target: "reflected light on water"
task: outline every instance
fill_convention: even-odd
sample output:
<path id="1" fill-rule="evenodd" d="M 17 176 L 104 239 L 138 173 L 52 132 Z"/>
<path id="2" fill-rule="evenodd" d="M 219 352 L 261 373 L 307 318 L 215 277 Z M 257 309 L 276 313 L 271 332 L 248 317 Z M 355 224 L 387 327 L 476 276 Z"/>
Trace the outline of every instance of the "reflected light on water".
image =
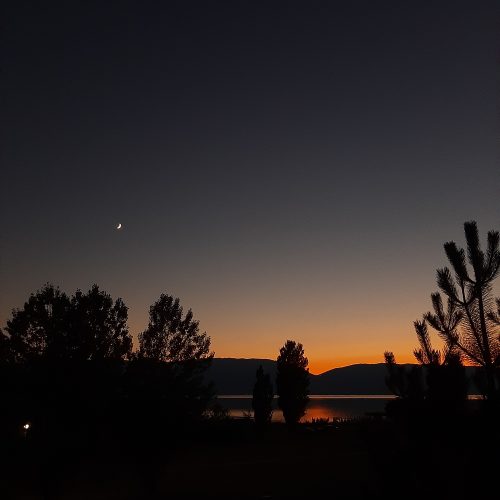
<path id="1" fill-rule="evenodd" d="M 326 395 L 324 396 L 311 396 L 307 409 L 306 415 L 302 419 L 302 421 L 310 421 L 313 419 L 326 419 L 330 420 L 345 419 L 361 417 L 370 412 L 384 412 L 386 404 L 388 400 L 393 399 L 393 396 L 387 395 L 365 396 L 354 396 L 348 395 L 344 396 Z M 242 395 L 240 396 L 219 396 L 218 398 L 221 405 L 228 409 L 230 416 L 236 418 L 252 417 L 251 396 Z M 277 422 L 284 422 L 282 413 L 277 407 L 277 401 L 275 398 L 272 421 Z"/>
<path id="2" fill-rule="evenodd" d="M 359 418 L 371 413 L 380 413 L 385 411 L 385 407 L 388 401 L 396 397 L 391 395 L 311 395 L 306 414 L 301 421 L 310 421 L 313 419 L 327 419 L 331 420 L 344 419 Z M 218 396 L 218 400 L 221 405 L 229 411 L 229 416 L 235 418 L 245 418 L 252 417 L 252 395 L 229 395 L 227 396 Z M 272 422 L 284 422 L 282 413 L 278 408 L 277 401 L 277 397 L 275 397 L 273 403 L 273 411 Z M 479 399 L 482 397 L 475 395 L 470 395 L 468 399 Z"/>
<path id="3" fill-rule="evenodd" d="M 326 419 L 331 420 L 348 418 L 351 416 L 348 411 L 342 410 L 337 409 L 322 405 L 315 406 L 309 405 L 307 409 L 306 415 L 300 421 L 306 421 L 314 419 Z"/>

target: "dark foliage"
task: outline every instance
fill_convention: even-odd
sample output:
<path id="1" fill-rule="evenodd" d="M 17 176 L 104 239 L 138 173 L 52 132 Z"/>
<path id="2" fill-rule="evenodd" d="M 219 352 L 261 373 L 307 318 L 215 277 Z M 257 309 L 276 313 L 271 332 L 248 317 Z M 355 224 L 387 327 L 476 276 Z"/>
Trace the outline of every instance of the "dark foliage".
<path id="1" fill-rule="evenodd" d="M 70 300 L 67 295 L 52 285 L 47 284 L 40 290 L 32 294 L 24 305 L 23 309 L 13 309 L 12 318 L 8 320 L 5 330 L 7 337 L 7 342 L 10 352 L 8 358 L 17 362 L 25 362 L 42 356 L 51 359 L 61 358 L 68 353 L 68 335 Z"/>
<path id="2" fill-rule="evenodd" d="M 455 242 L 451 241 L 444 244 L 445 252 L 452 269 L 447 267 L 437 270 L 437 283 L 440 289 L 448 297 L 448 314 L 444 314 L 439 293 L 432 296 L 435 313 L 427 313 L 424 317 L 438 332 L 444 340 L 448 350 L 461 353 L 471 363 L 482 367 L 485 378 L 484 395 L 490 399 L 499 399 L 500 387 L 495 373 L 500 355 L 500 344 L 498 316 L 492 297 L 492 285 L 500 270 L 500 251 L 499 247 L 500 235 L 498 231 L 489 231 L 487 237 L 487 247 L 484 252 L 481 247 L 476 221 L 464 223 L 464 230 L 467 246 L 466 250 L 457 246 Z M 496 304 L 498 310 L 498 298 Z"/>
<path id="3" fill-rule="evenodd" d="M 424 369 L 425 377 L 425 399 L 435 411 L 439 410 L 458 411 L 463 405 L 467 396 L 468 383 L 461 357 L 460 351 L 456 349 L 455 345 L 446 344 L 443 352 L 432 348 L 426 322 L 428 317 L 431 324 L 438 325 L 443 330 L 452 332 L 460 320 L 461 316 L 455 309 L 450 300 L 448 304 L 448 311 L 444 312 L 439 294 L 433 294 L 433 301 L 435 314 L 428 313 L 423 320 L 414 322 L 415 329 L 421 348 L 414 351 L 415 356 Z"/>
<path id="4" fill-rule="evenodd" d="M 191 309 L 184 315 L 179 299 L 163 293 L 158 300 L 149 309 L 149 323 L 147 329 L 139 335 L 139 357 L 160 361 L 175 362 L 183 362 L 189 360 L 197 360 L 210 358 L 214 355 L 210 351 L 210 337 L 205 333 L 199 333 L 199 322 L 194 320 Z"/>
<path id="5" fill-rule="evenodd" d="M 70 326 L 69 331 L 71 335 L 69 344 L 77 346 L 73 356 L 83 360 L 114 359 L 129 359 L 132 351 L 132 339 L 128 331 L 127 323 L 128 311 L 123 301 L 119 298 L 114 302 L 109 294 L 99 290 L 99 286 L 95 285 L 85 294 L 78 290 L 71 298 L 69 322 Z"/>
<path id="6" fill-rule="evenodd" d="M 272 383 L 269 374 L 265 374 L 262 365 L 260 365 L 256 373 L 256 379 L 253 391 L 252 406 L 254 413 L 254 418 L 257 425 L 261 427 L 267 425 L 271 420 L 273 411 L 272 406 L 273 396 L 274 396 Z"/>
<path id="7" fill-rule="evenodd" d="M 386 383 L 388 387 L 399 399 L 409 401 L 413 404 L 428 408 L 431 412 L 442 411 L 452 412 L 461 411 L 466 400 L 468 383 L 464 367 L 458 356 L 448 358 L 446 364 L 440 364 L 435 357 L 433 362 L 409 368 L 397 364 L 392 352 L 385 352 L 385 357 L 387 372 Z"/>
<path id="8" fill-rule="evenodd" d="M 213 390 L 211 386 L 204 384 L 203 374 L 206 369 L 209 360 L 189 360 L 178 363 L 168 363 L 146 358 L 137 358 L 128 363 L 123 385 L 127 408 L 135 414 L 134 424 L 140 431 L 141 438 L 148 441 L 158 439 L 159 436 L 166 436 L 174 429 L 184 428 L 199 420 L 204 416 L 207 406 L 213 397 Z"/>
<path id="9" fill-rule="evenodd" d="M 431 404 L 434 409 L 451 412 L 456 411 L 461 411 L 467 398 L 468 381 L 465 372 L 465 368 L 458 356 L 450 358 L 445 364 L 431 364 L 426 367 L 426 398 Z"/>
<path id="10" fill-rule="evenodd" d="M 446 267 L 437 271 L 437 284 L 447 299 L 445 307 L 440 293 L 432 293 L 431 298 L 434 312 L 427 312 L 420 321 L 413 322 L 420 346 L 413 352 L 421 367 L 410 371 L 396 364 L 393 354 L 386 351 L 385 358 L 388 375 L 386 379 L 388 388 L 398 397 L 387 406 L 387 413 L 398 418 L 404 417 L 407 423 L 413 422 L 413 428 L 426 429 L 425 420 L 429 428 L 449 433 L 465 416 L 466 408 L 471 406 L 467 401 L 468 382 L 462 358 L 479 367 L 475 379 L 476 385 L 490 401 L 488 407 L 492 414 L 498 413 L 500 380 L 497 360 L 500 354 L 500 341 L 498 327 L 499 311 L 494 310 L 491 296 L 492 284 L 500 270 L 499 232 L 490 230 L 487 239 L 487 250 L 483 252 L 480 245 L 476 222 L 465 222 L 464 227 L 467 250 L 460 248 L 453 242 L 445 243 L 444 248 L 452 269 Z M 428 328 L 429 324 L 445 342 L 442 350 L 433 348 Z M 500 307 L 500 300 L 496 299 L 496 307 Z M 418 425 L 415 419 L 421 419 Z"/>
<path id="11" fill-rule="evenodd" d="M 149 350 L 151 357 L 131 355 L 132 341 L 127 326 L 127 308 L 120 299 L 114 301 L 95 285 L 86 293 L 78 291 L 71 298 L 50 284 L 31 295 L 24 308 L 15 310 L 4 332 L 0 332 L 0 375 L 2 382 L 2 397 L 0 401 L 0 438 L 4 444 L 16 439 L 20 433 L 40 450 L 84 449 L 94 446 L 99 447 L 101 442 L 111 443 L 118 449 L 149 447 L 159 449 L 181 436 L 184 430 L 203 419 L 208 403 L 213 396 L 213 388 L 204 382 L 204 374 L 212 357 L 209 337 L 198 332 L 198 322 L 193 321 L 191 310 L 184 318 L 178 301 L 173 301 L 175 313 L 165 321 L 170 325 L 175 325 L 175 336 L 162 344 L 161 331 L 157 330 L 158 359 L 153 358 L 154 350 Z M 152 308 L 152 312 L 159 312 L 149 325 L 162 322 L 161 308 Z"/>
<path id="12" fill-rule="evenodd" d="M 204 375 L 213 357 L 210 347 L 210 337 L 199 331 L 199 322 L 194 319 L 191 309 L 184 315 L 179 299 L 163 293 L 149 309 L 149 323 L 147 329 L 139 335 L 139 349 L 135 361 L 131 363 L 128 375 L 129 382 L 128 391 L 132 398 L 139 398 L 148 406 L 152 400 L 162 414 L 157 417 L 176 422 L 191 421 L 203 415 L 209 402 L 213 397 L 213 388 L 205 383 Z"/>
<path id="13" fill-rule="evenodd" d="M 277 359 L 277 378 L 276 380 L 278 397 L 278 404 L 283 413 L 285 421 L 288 425 L 295 425 L 305 415 L 306 409 L 309 399 L 309 380 L 308 361 L 304 354 L 304 350 L 302 344 L 287 340 L 284 346 L 280 349 L 280 353 Z"/>
<path id="14" fill-rule="evenodd" d="M 409 368 L 397 364 L 393 353 L 388 351 L 384 353 L 387 371 L 386 384 L 390 391 L 399 398 L 403 400 L 419 401 L 423 401 L 425 392 L 423 383 L 422 370 L 420 366 L 413 366 Z"/>
<path id="15" fill-rule="evenodd" d="M 0 352 L 3 361 L 27 362 L 42 358 L 49 360 L 76 360 L 129 359 L 132 348 L 132 339 L 127 327 L 127 308 L 121 299 L 113 300 L 110 295 L 102 291 L 95 285 L 85 294 L 78 290 L 71 298 L 52 285 L 47 284 L 40 290 L 32 294 L 22 309 L 14 309 L 5 329 L 5 333 L 0 343 Z"/>

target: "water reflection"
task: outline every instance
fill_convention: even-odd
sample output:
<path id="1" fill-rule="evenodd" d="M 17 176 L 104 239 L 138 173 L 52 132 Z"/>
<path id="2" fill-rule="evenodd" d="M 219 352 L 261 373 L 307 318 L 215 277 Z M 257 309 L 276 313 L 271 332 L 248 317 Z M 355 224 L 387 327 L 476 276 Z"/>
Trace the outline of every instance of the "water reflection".
<path id="1" fill-rule="evenodd" d="M 333 420 L 363 417 L 367 414 L 383 412 L 387 401 L 394 397 L 390 395 L 370 395 L 366 396 L 338 395 L 323 395 L 319 396 L 310 396 L 310 400 L 305 417 L 301 421 L 308 421 L 319 418 Z M 230 416 L 236 418 L 243 418 L 251 416 L 251 396 L 243 395 L 235 396 L 219 396 L 218 399 L 221 405 L 229 410 Z M 272 420 L 276 422 L 283 422 L 283 416 L 281 411 L 277 407 L 277 400 L 275 397 L 274 404 L 274 408 Z"/>

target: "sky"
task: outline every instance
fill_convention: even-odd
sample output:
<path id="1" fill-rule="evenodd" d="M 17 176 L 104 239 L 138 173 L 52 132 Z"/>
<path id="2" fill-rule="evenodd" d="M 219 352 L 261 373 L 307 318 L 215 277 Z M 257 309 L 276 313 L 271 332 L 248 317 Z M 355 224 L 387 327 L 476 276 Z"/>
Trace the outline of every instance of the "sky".
<path id="1" fill-rule="evenodd" d="M 21 307 L 30 294 L 49 281 L 69 293 L 96 284 L 128 305 L 130 330 L 135 336 L 147 326 L 148 308 L 163 292 L 179 297 L 185 309 L 191 308 L 203 331 L 210 335 L 215 356 L 275 358 L 287 338 L 303 343 L 313 374 L 346 364 L 382 362 L 384 350 L 393 350 L 398 361 L 412 361 L 417 342 L 412 323 L 430 308 L 430 294 L 436 290 L 435 270 L 447 264 L 442 244 L 452 239 L 463 246 L 463 222 L 476 219 L 483 242 L 489 229 L 500 230 L 499 105 L 499 9 L 494 1 L 308 1 L 31 2 L 9 0 L 1 7 L 0 74 L 1 138 L 0 211 L 0 326 L 5 325 L 13 307 Z"/>

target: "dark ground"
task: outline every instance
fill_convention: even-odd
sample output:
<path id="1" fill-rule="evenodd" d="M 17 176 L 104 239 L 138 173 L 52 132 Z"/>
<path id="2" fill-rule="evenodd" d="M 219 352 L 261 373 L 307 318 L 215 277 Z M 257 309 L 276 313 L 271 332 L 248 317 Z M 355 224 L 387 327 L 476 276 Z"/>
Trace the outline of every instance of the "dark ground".
<path id="1" fill-rule="evenodd" d="M 210 422 L 184 433 L 180 431 L 167 439 L 163 436 L 150 440 L 148 445 L 126 437 L 119 444 L 103 440 L 72 446 L 70 437 L 54 446 L 41 446 L 28 440 L 20 441 L 7 452 L 3 451 L 0 481 L 0 499 L 5 500 L 59 500 L 114 499 L 227 498 L 269 499 L 290 497 L 347 499 L 376 498 L 474 498 L 497 484 L 495 475 L 498 471 L 498 447 L 492 459 L 487 459 L 484 448 L 474 439 L 467 443 L 454 435 L 448 437 L 423 433 L 410 438 L 395 425 L 384 420 L 365 420 L 334 425 L 301 425 L 292 432 L 283 424 L 273 424 L 266 432 L 257 432 L 251 420 Z"/>

